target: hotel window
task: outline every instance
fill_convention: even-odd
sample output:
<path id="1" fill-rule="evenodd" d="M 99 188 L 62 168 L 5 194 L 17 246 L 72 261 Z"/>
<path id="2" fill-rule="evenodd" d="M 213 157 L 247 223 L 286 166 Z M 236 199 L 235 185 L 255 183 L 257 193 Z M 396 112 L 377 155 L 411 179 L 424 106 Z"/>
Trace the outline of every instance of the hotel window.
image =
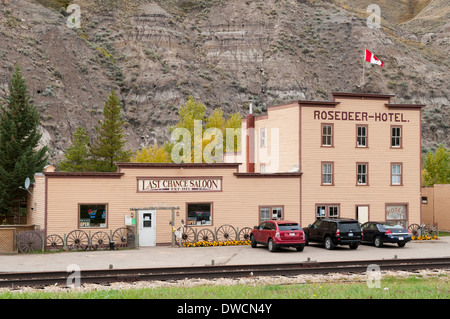
<path id="1" fill-rule="evenodd" d="M 402 145 L 402 128 L 399 126 L 392 126 L 391 129 L 391 147 L 394 148 L 400 148 L 402 147 L 401 143 Z"/>
<path id="2" fill-rule="evenodd" d="M 358 163 L 357 166 L 357 185 L 368 185 L 368 164 L 366 163 Z"/>
<path id="3" fill-rule="evenodd" d="M 268 206 L 264 206 L 266 207 L 260 207 L 260 222 L 266 221 L 269 220 L 279 220 L 283 219 L 283 207 L 279 206 L 273 206 L 275 207 Z"/>
<path id="4" fill-rule="evenodd" d="M 333 176 L 333 169 L 334 163 L 332 162 L 322 162 L 322 181 L 321 185 L 334 185 Z"/>
<path id="5" fill-rule="evenodd" d="M 333 146 L 333 125 L 331 124 L 322 124 L 322 146 L 330 147 Z"/>
<path id="6" fill-rule="evenodd" d="M 401 204 L 386 204 L 386 222 L 393 224 L 397 224 L 402 226 L 406 228 L 408 227 L 408 209 L 407 205 Z"/>
<path id="7" fill-rule="evenodd" d="M 262 148 L 266 147 L 266 130 L 265 128 L 261 128 L 260 131 L 260 147 Z"/>
<path id="8" fill-rule="evenodd" d="M 106 228 L 107 210 L 107 204 L 79 204 L 79 228 Z"/>
<path id="9" fill-rule="evenodd" d="M 366 125 L 357 125 L 356 134 L 357 134 L 356 141 L 356 147 L 367 147 L 368 145 L 368 126 Z"/>
<path id="10" fill-rule="evenodd" d="M 339 205 L 333 204 L 334 205 L 319 204 L 321 205 L 316 205 L 316 219 L 323 219 L 327 218 L 330 219 L 334 219 L 339 217 Z"/>
<path id="11" fill-rule="evenodd" d="M 199 226 L 204 225 L 212 225 L 212 203 L 187 203 L 187 225 L 193 226 L 195 225 Z"/>
<path id="12" fill-rule="evenodd" d="M 402 164 L 400 163 L 392 163 L 391 166 L 391 185 L 402 185 Z"/>

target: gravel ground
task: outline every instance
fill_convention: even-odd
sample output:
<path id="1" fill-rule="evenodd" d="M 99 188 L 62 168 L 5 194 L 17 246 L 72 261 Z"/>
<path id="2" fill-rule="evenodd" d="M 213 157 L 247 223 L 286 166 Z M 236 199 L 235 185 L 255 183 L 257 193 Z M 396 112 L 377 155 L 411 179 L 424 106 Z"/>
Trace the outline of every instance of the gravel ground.
<path id="1" fill-rule="evenodd" d="M 13 291 L 18 293 L 29 292 L 62 292 L 71 289 L 77 292 L 82 292 L 104 290 L 115 290 L 168 287 L 191 287 L 205 285 L 251 285 L 256 286 L 260 285 L 293 284 L 346 282 L 365 282 L 368 277 L 364 274 L 352 274 L 348 275 L 335 273 L 336 274 L 316 275 L 280 276 L 270 276 L 235 278 L 236 279 L 222 278 L 213 280 L 199 279 L 189 279 L 174 281 L 143 281 L 131 283 L 117 282 L 109 285 L 89 284 L 82 284 L 81 287 L 72 287 L 70 288 L 58 286 L 49 286 L 39 289 L 27 287 L 11 289 L 7 288 L 0 288 L 0 294 L 9 291 Z M 381 278 L 386 277 L 408 277 L 413 275 L 422 277 L 423 278 L 441 276 L 447 280 L 450 275 L 450 269 L 439 269 L 437 270 L 422 270 L 413 272 L 401 271 L 381 271 Z"/>

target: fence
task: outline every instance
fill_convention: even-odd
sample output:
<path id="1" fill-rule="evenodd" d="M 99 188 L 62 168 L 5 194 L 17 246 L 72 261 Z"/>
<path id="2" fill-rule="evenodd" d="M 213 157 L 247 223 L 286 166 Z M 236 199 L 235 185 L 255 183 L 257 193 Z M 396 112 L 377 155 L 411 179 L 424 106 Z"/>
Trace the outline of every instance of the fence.
<path id="1" fill-rule="evenodd" d="M 17 250 L 21 253 L 26 253 L 36 251 L 59 251 L 86 250 L 131 248 L 135 248 L 135 236 L 132 228 L 125 227 L 121 227 L 109 233 L 103 231 L 99 231 L 92 233 L 77 229 L 61 236 L 57 234 L 49 234 L 45 239 L 45 232 L 42 230 L 32 230 L 22 232 L 16 235 Z"/>

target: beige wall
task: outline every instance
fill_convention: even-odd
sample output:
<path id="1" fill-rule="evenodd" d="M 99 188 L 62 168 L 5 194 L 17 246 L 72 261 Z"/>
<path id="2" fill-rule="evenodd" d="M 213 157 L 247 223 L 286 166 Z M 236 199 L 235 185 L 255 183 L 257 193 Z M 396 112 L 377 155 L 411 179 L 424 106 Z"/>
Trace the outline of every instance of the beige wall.
<path id="1" fill-rule="evenodd" d="M 255 125 L 256 137 L 256 154 L 260 153 L 260 128 L 266 128 L 268 154 L 273 153 L 273 148 L 279 146 L 279 161 L 278 172 L 288 172 L 300 164 L 299 171 L 303 173 L 301 180 L 301 223 L 304 227 L 316 219 L 316 204 L 336 204 L 340 210 L 340 217 L 356 218 L 356 206 L 367 206 L 369 210 L 369 220 L 386 220 L 386 205 L 397 204 L 407 207 L 408 218 L 407 224 L 420 223 L 421 213 L 420 197 L 421 173 L 420 155 L 421 151 L 421 105 L 399 105 L 389 104 L 391 96 L 372 94 L 336 94 L 333 101 L 300 101 L 295 103 L 268 108 L 268 115 L 256 117 Z M 334 170 L 333 179 L 333 186 L 321 186 L 322 162 L 332 162 Z M 322 124 L 330 124 L 333 128 L 333 147 L 321 147 L 321 134 Z M 402 167 L 402 186 L 391 186 L 391 163 L 400 163 Z M 365 125 L 368 130 L 368 146 L 363 148 L 356 145 L 356 135 L 357 125 Z M 357 185 L 357 163 L 368 163 L 368 186 Z M 398 148 L 391 148 L 391 126 L 400 126 L 402 130 L 402 146 Z M 272 144 L 269 131 L 278 128 L 280 145 Z M 257 156 L 255 171 L 259 173 L 261 161 Z"/>
<path id="2" fill-rule="evenodd" d="M 99 176 L 92 177 L 48 176 L 47 221 L 47 234 L 57 234 L 62 235 L 78 228 L 79 217 L 78 208 L 79 203 L 90 204 L 108 204 L 107 228 L 82 229 L 87 232 L 104 231 L 109 233 L 120 227 L 124 227 L 124 217 L 131 213 L 130 208 L 148 208 L 151 204 L 166 203 L 170 206 L 179 206 L 180 209 L 176 215 L 175 226 L 179 228 L 182 219 L 186 221 L 186 203 L 195 203 L 212 202 L 213 226 L 195 226 L 197 230 L 204 228 L 214 229 L 224 224 L 229 224 L 240 229 L 244 227 L 252 227 L 259 223 L 259 205 L 280 205 L 284 207 L 284 218 L 299 221 L 299 177 L 262 177 L 235 176 L 237 165 L 231 167 L 221 168 L 197 167 L 155 167 L 121 167 L 122 177 L 111 177 L 107 178 Z M 137 177 L 204 177 L 207 176 L 217 176 L 222 177 L 222 192 L 179 192 L 151 193 L 137 192 Z M 171 211 L 157 211 L 156 238 L 157 244 L 171 243 Z"/>
<path id="3" fill-rule="evenodd" d="M 255 137 L 256 141 L 255 146 L 255 172 L 260 172 L 261 164 L 265 165 L 265 172 L 269 173 L 282 172 L 287 172 L 299 166 L 299 144 L 297 143 L 299 135 L 299 107 L 298 103 L 291 104 L 267 108 L 269 113 L 265 116 L 256 117 L 255 124 Z M 261 139 L 261 130 L 264 129 L 266 138 L 265 147 L 260 147 Z"/>
<path id="4" fill-rule="evenodd" d="M 390 100 L 377 98 L 370 99 L 343 98 L 335 100 L 341 104 L 334 107 L 317 107 L 310 105 L 301 108 L 301 169 L 303 173 L 302 180 L 302 225 L 312 223 L 315 219 L 315 208 L 318 203 L 335 203 L 340 205 L 340 217 L 356 218 L 356 205 L 369 205 L 369 219 L 385 221 L 386 203 L 406 203 L 408 211 L 408 224 L 420 222 L 420 152 L 421 148 L 420 131 L 421 111 L 416 108 L 407 108 L 397 109 L 389 108 L 385 105 Z M 322 161 L 328 161 L 334 163 L 334 186 L 321 186 Z M 321 147 L 321 128 L 323 123 L 329 123 L 333 125 L 333 147 Z M 364 124 L 368 126 L 368 147 L 363 148 L 356 147 L 356 124 Z M 391 165 L 394 162 L 402 163 L 403 173 L 403 186 L 391 186 Z M 402 148 L 394 149 L 390 147 L 390 139 L 391 125 L 402 125 Z M 356 177 L 357 162 L 368 163 L 368 186 L 357 186 Z M 345 111 L 347 120 L 341 120 Z M 335 119 L 336 114 L 340 115 L 340 120 Z M 367 112 L 367 119 L 361 112 Z M 356 121 L 357 111 L 360 121 Z M 351 113 L 353 120 L 348 120 Z M 382 121 L 383 115 L 387 121 Z"/>
<path id="5" fill-rule="evenodd" d="M 45 228 L 45 178 L 43 174 L 35 174 L 34 179 L 34 183 L 29 189 L 32 194 L 27 196 L 27 224 L 39 226 L 40 230 Z"/>
<path id="6" fill-rule="evenodd" d="M 450 205 L 450 184 L 436 184 L 432 187 L 422 187 L 422 197 L 427 197 L 427 203 L 422 203 L 422 209 L 423 223 L 438 223 L 439 230 L 443 230 L 450 231 L 450 215 L 448 209 Z"/>

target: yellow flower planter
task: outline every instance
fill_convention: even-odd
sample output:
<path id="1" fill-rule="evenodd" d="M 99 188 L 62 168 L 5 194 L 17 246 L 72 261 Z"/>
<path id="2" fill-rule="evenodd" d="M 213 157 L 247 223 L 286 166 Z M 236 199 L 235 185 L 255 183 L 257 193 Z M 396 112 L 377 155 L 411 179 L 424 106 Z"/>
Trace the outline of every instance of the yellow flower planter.
<path id="1" fill-rule="evenodd" d="M 183 246 L 186 247 L 206 247 L 223 246 L 227 246 L 246 245 L 250 245 L 250 241 L 248 240 L 235 240 L 233 241 L 204 241 L 193 243 L 184 243 Z"/>

